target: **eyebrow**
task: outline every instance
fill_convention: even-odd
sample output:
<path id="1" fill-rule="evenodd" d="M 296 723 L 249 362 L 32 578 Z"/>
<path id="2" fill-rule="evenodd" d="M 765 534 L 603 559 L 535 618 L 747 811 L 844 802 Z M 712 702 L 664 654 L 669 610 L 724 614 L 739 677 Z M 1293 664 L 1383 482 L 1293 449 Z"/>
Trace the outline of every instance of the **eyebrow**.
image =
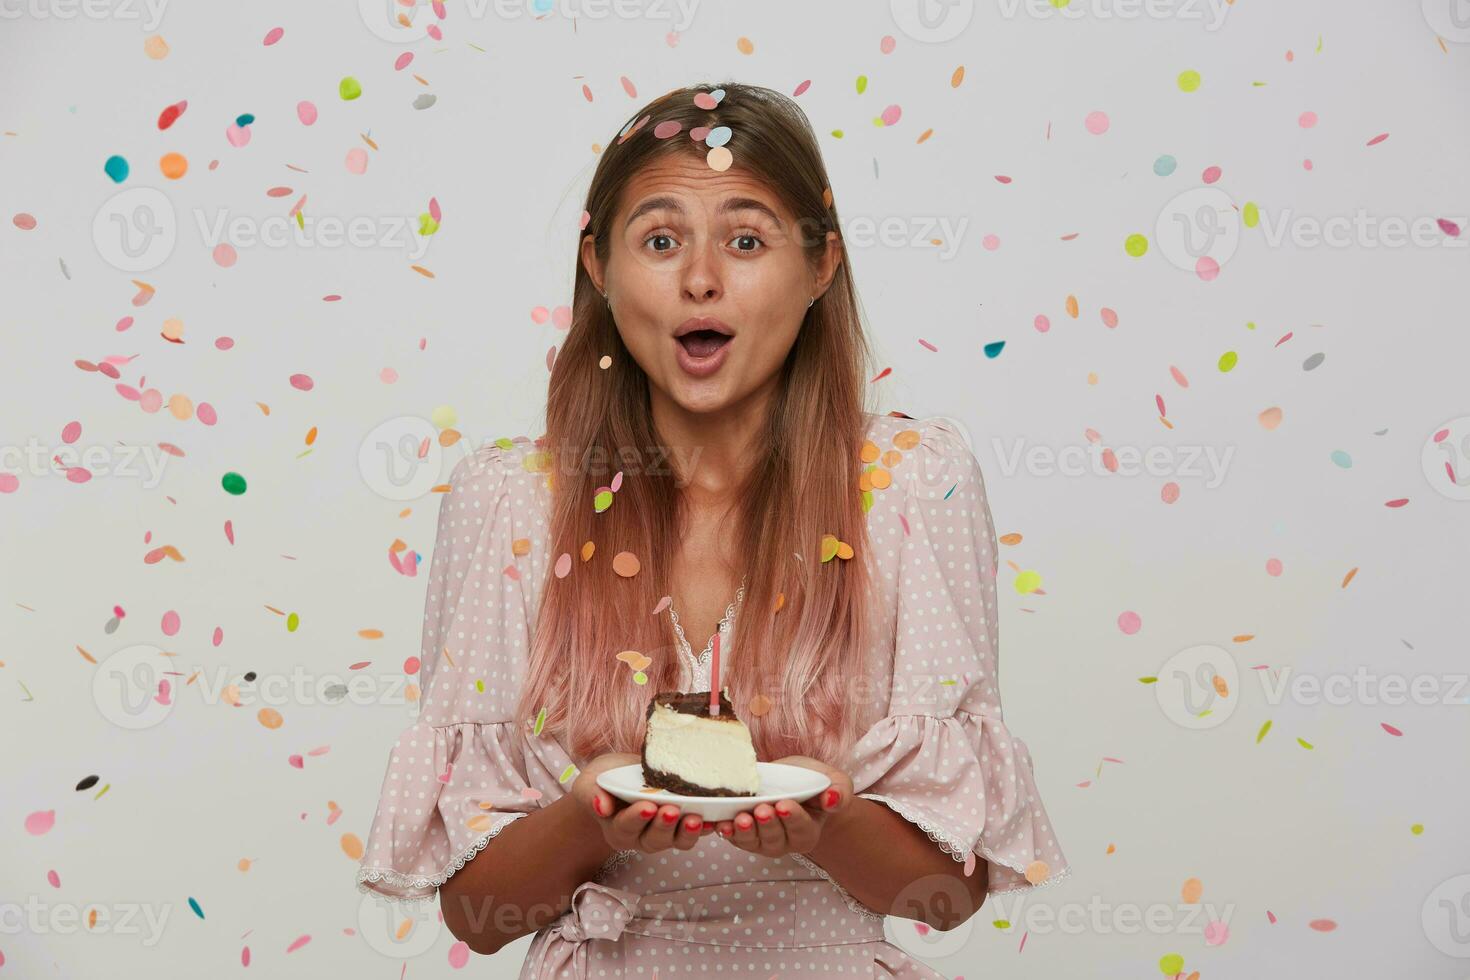
<path id="1" fill-rule="evenodd" d="M 746 197 L 732 197 L 723 201 L 716 210 L 719 215 L 744 210 L 753 210 L 766 215 L 780 228 L 784 228 L 784 224 L 772 209 L 760 200 Z M 685 212 L 678 198 L 666 195 L 660 195 L 648 199 L 639 204 L 628 217 L 625 225 L 630 225 L 641 216 L 652 211 L 661 210 L 668 210 L 682 216 Z"/>

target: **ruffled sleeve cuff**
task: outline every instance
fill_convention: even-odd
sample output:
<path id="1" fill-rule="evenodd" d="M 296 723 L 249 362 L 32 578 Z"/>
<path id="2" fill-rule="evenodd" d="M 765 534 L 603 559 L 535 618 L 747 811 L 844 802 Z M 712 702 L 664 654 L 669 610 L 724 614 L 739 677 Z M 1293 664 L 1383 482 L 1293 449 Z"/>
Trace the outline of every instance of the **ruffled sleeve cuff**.
<path id="1" fill-rule="evenodd" d="M 851 773 L 857 795 L 880 802 L 917 827 L 958 862 L 969 862 L 971 854 L 985 861 L 989 892 L 998 893 L 1034 887 L 1063 879 L 1070 872 L 1037 792 L 1029 751 L 999 720 L 958 710 L 953 715 L 895 714 L 878 721 L 856 745 Z"/>
<path id="2" fill-rule="evenodd" d="M 534 810 L 539 793 L 531 790 L 525 776 L 522 733 L 511 723 L 467 723 L 433 726 L 421 722 L 404 731 L 391 753 L 377 811 L 371 826 L 357 878 L 358 889 L 401 901 L 430 898 L 442 884 L 512 822 Z"/>

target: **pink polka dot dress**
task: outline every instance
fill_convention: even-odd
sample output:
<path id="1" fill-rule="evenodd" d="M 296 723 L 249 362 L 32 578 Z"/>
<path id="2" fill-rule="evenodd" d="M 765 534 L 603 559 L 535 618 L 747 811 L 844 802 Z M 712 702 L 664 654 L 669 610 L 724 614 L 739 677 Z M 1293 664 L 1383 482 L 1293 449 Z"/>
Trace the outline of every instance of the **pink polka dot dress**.
<path id="1" fill-rule="evenodd" d="M 882 602 L 869 669 L 888 697 L 871 699 L 864 731 L 846 766 L 858 795 L 880 802 L 922 830 L 944 853 L 986 875 L 991 894 L 1057 882 L 1069 871 L 1038 794 L 1028 749 L 1003 723 L 998 682 L 997 542 L 978 462 L 961 437 L 942 420 L 870 415 L 868 436 L 892 482 L 874 492 L 867 520 Z M 456 464 L 440 511 L 428 585 L 421 654 L 421 715 L 393 748 L 357 878 L 359 887 L 399 901 L 426 898 L 518 818 L 561 797 L 570 787 L 559 780 L 572 761 L 557 740 L 512 720 L 542 587 L 549 570 L 545 476 L 518 465 L 533 444 L 521 437 L 509 449 L 488 444 Z M 618 852 L 572 894 L 572 908 L 534 936 L 521 978 L 684 977 L 724 975 L 941 978 L 885 939 L 883 916 L 864 906 L 804 855 L 763 858 L 710 834 L 688 851 Z M 738 615 L 720 625 L 725 633 L 738 629 Z"/>

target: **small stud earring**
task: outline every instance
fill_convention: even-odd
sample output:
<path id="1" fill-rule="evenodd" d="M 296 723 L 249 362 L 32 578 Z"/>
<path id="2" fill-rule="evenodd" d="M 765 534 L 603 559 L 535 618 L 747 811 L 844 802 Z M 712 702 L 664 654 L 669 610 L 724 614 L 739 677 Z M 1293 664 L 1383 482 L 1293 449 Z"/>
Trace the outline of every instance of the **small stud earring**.
<path id="1" fill-rule="evenodd" d="M 812 307 L 814 303 L 815 299 L 814 295 L 809 302 L 808 307 L 808 309 Z"/>

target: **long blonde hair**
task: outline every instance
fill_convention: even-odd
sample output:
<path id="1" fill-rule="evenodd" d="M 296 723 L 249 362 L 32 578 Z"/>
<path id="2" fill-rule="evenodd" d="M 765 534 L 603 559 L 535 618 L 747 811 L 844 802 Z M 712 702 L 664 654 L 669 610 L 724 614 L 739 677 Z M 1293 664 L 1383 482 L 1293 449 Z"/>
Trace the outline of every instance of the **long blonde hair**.
<path id="1" fill-rule="evenodd" d="M 827 231 L 838 231 L 842 257 L 832 284 L 809 310 L 788 356 L 758 444 L 765 446 L 742 481 L 735 516 L 736 564 L 745 570 L 746 588 L 729 649 L 723 649 L 720 683 L 749 727 L 762 760 L 800 753 L 838 764 L 859 732 L 854 693 L 866 669 L 874 572 L 869 564 L 865 509 L 859 483 L 871 354 L 863 329 L 827 176 L 812 128 L 795 101 L 768 88 L 728 82 L 673 90 L 636 112 L 601 156 L 585 201 L 598 256 L 607 261 L 612 224 L 624 185 L 647 164 L 675 153 L 705 154 L 706 146 L 686 136 L 695 127 L 729 126 L 735 164 L 767 185 L 797 218 L 808 262 L 817 262 Z M 571 327 L 550 371 L 544 436 L 537 443 L 551 458 L 550 554 L 572 556 L 572 571 L 559 578 L 549 564 L 517 715 L 524 721 L 546 710 L 543 730 L 557 735 L 578 762 L 607 751 L 639 752 L 647 703 L 656 692 L 679 688 L 681 667 L 670 617 L 652 612 L 670 589 L 669 572 L 687 518 L 683 498 L 667 463 L 627 455 L 665 444 L 652 425 L 649 380 L 620 339 L 613 317 L 580 260 L 576 264 Z M 643 686 L 615 655 L 631 648 L 652 658 Z M 830 534 L 854 548 L 854 557 L 822 560 L 822 538 Z M 620 470 L 625 472 L 610 507 L 598 514 L 593 497 Z M 611 559 L 625 550 L 639 557 L 641 570 L 630 578 L 614 573 Z M 713 110 L 698 109 L 693 97 L 723 87 L 725 94 Z M 682 122 L 681 133 L 665 140 L 652 135 L 657 123 Z M 581 560 L 587 542 L 595 548 L 590 560 Z"/>

